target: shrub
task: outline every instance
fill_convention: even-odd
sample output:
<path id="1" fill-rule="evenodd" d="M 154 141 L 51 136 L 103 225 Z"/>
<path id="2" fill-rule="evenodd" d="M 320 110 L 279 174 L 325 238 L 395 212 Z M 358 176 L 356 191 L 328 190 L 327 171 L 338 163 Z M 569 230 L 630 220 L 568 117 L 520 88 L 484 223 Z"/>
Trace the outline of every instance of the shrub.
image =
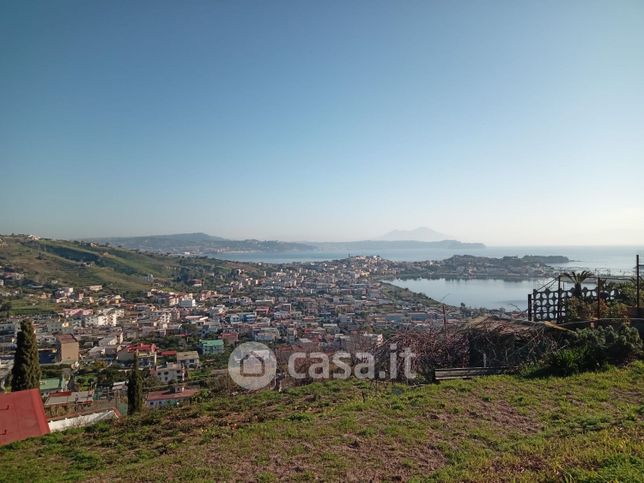
<path id="1" fill-rule="evenodd" d="M 572 297 L 564 301 L 565 318 L 566 322 L 575 322 L 579 320 L 593 320 L 598 318 L 625 319 L 628 317 L 628 305 L 621 300 L 614 300 L 608 301 L 602 298 L 599 302 L 599 314 L 597 314 L 597 300 L 592 298 Z"/>
<path id="2" fill-rule="evenodd" d="M 598 305 L 596 300 L 573 297 L 565 300 L 565 319 L 567 322 L 591 320 L 597 319 L 598 313 Z M 625 319 L 628 315 L 628 305 L 616 300 L 608 302 L 602 298 L 599 303 L 599 318 Z"/>
<path id="3" fill-rule="evenodd" d="M 572 375 L 587 370 L 602 367 L 599 363 L 594 361 L 595 358 L 584 348 L 565 348 L 551 353 L 547 356 L 543 367 L 549 375 L 564 376 Z"/>
<path id="4" fill-rule="evenodd" d="M 533 369 L 525 372 L 526 375 L 540 376 L 547 375 L 565 376 L 593 370 L 598 370 L 609 364 L 624 364 L 642 356 L 643 352 L 642 341 L 637 330 L 629 326 L 623 325 L 616 329 L 611 326 L 594 329 L 581 329 L 572 334 L 562 347 L 547 354 L 541 363 Z"/>
<path id="5" fill-rule="evenodd" d="M 210 390 L 206 389 L 201 389 L 198 393 L 193 396 L 192 395 L 191 402 L 194 403 L 199 403 L 206 402 L 212 399 L 213 395 Z"/>
<path id="6" fill-rule="evenodd" d="M 597 310 L 596 307 L 596 302 L 589 301 L 585 300 L 580 297 L 571 297 L 564 302 L 565 308 L 565 320 L 569 322 L 583 320 L 589 320 L 596 317 Z"/>

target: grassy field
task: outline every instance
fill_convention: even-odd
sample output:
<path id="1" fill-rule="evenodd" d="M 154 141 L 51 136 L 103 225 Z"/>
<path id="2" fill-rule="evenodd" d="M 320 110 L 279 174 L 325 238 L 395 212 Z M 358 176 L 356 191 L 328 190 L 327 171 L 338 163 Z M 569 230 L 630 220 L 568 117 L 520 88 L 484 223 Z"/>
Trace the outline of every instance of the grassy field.
<path id="1" fill-rule="evenodd" d="M 392 385 L 376 387 L 361 381 L 337 381 L 310 385 L 284 391 L 216 398 L 187 407 L 151 412 L 110 424 L 58 433 L 0 448 L 0 477 L 3 481 L 116 480 L 158 481 L 167 479 L 216 480 L 225 479 L 271 481 L 275 479 L 481 481 L 641 481 L 644 469 L 644 365 L 640 361 L 628 367 L 566 378 L 526 379 L 513 376 L 501 376 L 415 387 Z"/>
<path id="2" fill-rule="evenodd" d="M 404 301 L 411 304 L 423 304 L 431 306 L 439 306 L 443 304 L 423 294 L 414 292 L 406 288 L 399 287 L 395 285 L 391 284 L 389 280 L 382 280 L 383 283 L 382 288 L 384 294 L 389 297 L 397 300 Z"/>

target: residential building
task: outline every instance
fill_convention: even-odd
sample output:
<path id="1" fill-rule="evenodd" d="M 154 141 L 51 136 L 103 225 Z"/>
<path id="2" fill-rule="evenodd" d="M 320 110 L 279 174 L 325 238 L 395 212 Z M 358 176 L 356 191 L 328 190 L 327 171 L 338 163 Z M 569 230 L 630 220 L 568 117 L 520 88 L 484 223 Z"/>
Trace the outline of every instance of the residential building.
<path id="1" fill-rule="evenodd" d="M 19 391 L 4 394 L 0 393 L 0 433 L 0 446 L 6 444 L 16 441 L 22 440 L 30 437 L 39 436 L 49 433 L 49 429 L 43 403 L 39 392 L 36 388 L 29 390 Z"/>
<path id="2" fill-rule="evenodd" d="M 202 355 L 210 355 L 214 354 L 223 353 L 225 349 L 224 348 L 224 341 L 220 339 L 216 339 L 212 340 L 199 340 L 199 350 Z"/>
<path id="3" fill-rule="evenodd" d="M 165 384 L 169 384 L 174 383 L 183 382 L 185 378 L 185 369 L 181 364 L 177 363 L 173 363 L 169 362 L 164 365 L 160 366 L 153 370 L 153 372 L 159 380 Z"/>
<path id="4" fill-rule="evenodd" d="M 187 351 L 185 352 L 177 352 L 176 359 L 177 357 L 177 362 L 185 367 L 190 368 L 198 368 L 200 365 L 199 355 L 197 351 Z"/>
<path id="5" fill-rule="evenodd" d="M 178 405 L 187 402 L 195 395 L 199 392 L 199 389 L 182 388 L 173 389 L 165 391 L 153 391 L 149 392 L 146 398 L 146 405 L 150 408 L 157 408 L 165 406 Z"/>
<path id="6" fill-rule="evenodd" d="M 234 345 L 237 343 L 239 339 L 239 335 L 235 332 L 225 332 L 220 335 L 220 338 L 224 341 L 225 345 Z"/>
<path id="7" fill-rule="evenodd" d="M 15 347 L 18 330 L 18 326 L 16 322 L 12 321 L 0 321 L 0 352 L 8 350 L 13 350 Z"/>
<path id="8" fill-rule="evenodd" d="M 60 334 L 56 336 L 57 362 L 65 364 L 73 364 L 79 362 L 79 344 L 77 339 L 72 334 Z"/>
<path id="9" fill-rule="evenodd" d="M 138 343 L 140 344 L 132 344 L 118 351 L 117 356 L 117 361 L 125 363 L 132 363 L 135 355 L 138 355 L 138 359 L 140 367 L 152 367 L 156 365 L 157 357 L 157 349 L 155 344 Z"/>

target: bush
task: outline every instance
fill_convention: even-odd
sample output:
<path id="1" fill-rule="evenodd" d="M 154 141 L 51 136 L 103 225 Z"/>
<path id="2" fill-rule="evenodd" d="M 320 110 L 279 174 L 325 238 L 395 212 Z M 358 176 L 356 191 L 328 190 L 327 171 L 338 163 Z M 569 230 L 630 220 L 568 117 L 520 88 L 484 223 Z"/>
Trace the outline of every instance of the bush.
<path id="1" fill-rule="evenodd" d="M 604 365 L 597 359 L 596 355 L 583 346 L 579 348 L 568 348 L 559 350 L 551 353 L 546 357 L 545 363 L 542 367 L 549 375 L 562 376 L 566 376 L 575 374 L 589 370 L 598 369 Z"/>
<path id="2" fill-rule="evenodd" d="M 623 325 L 616 329 L 611 326 L 594 329 L 581 329 L 572 334 L 563 347 L 547 354 L 541 363 L 532 370 L 526 372 L 529 375 L 543 376 L 548 375 L 565 376 L 593 370 L 599 370 L 610 364 L 623 364 L 642 357 L 643 351 L 642 341 L 637 330 L 629 326 Z"/>
<path id="3" fill-rule="evenodd" d="M 596 300 L 585 299 L 573 297 L 565 300 L 565 319 L 567 322 L 593 320 L 597 318 L 598 314 L 598 308 Z M 628 316 L 628 305 L 616 300 L 608 302 L 602 298 L 599 304 L 599 318 L 626 319 Z"/>
<path id="4" fill-rule="evenodd" d="M 191 398 L 191 403 L 200 403 L 208 401 L 212 399 L 213 395 L 210 390 L 206 389 L 202 389 L 196 394 Z"/>
<path id="5" fill-rule="evenodd" d="M 585 300 L 579 297 L 573 297 L 568 299 L 564 302 L 565 310 L 565 318 L 566 322 L 595 319 L 597 313 L 596 301 Z M 605 306 L 605 302 L 603 300 L 599 303 Z"/>

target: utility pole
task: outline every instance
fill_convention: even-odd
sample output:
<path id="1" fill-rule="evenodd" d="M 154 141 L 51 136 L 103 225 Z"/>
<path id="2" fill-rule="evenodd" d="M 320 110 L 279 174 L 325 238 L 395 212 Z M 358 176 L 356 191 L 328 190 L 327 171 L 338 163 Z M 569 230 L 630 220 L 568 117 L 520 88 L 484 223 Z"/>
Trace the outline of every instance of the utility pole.
<path id="1" fill-rule="evenodd" d="M 641 316 L 640 315 L 640 290 L 641 286 L 640 279 L 640 258 L 639 254 L 637 255 L 636 256 L 636 297 L 637 317 Z"/>
<path id="2" fill-rule="evenodd" d="M 559 275 L 558 277 L 558 281 L 557 302 L 557 323 L 559 324 L 562 322 L 561 317 L 562 313 L 561 308 L 562 296 L 561 275 Z"/>
<path id="3" fill-rule="evenodd" d="M 601 279 L 598 275 L 597 282 L 597 319 L 599 320 L 601 317 L 601 304 L 600 306 L 601 298 Z"/>
<path id="4" fill-rule="evenodd" d="M 446 311 L 444 303 L 442 306 L 443 317 L 444 327 L 444 331 L 446 335 L 447 333 L 447 326 Z"/>

